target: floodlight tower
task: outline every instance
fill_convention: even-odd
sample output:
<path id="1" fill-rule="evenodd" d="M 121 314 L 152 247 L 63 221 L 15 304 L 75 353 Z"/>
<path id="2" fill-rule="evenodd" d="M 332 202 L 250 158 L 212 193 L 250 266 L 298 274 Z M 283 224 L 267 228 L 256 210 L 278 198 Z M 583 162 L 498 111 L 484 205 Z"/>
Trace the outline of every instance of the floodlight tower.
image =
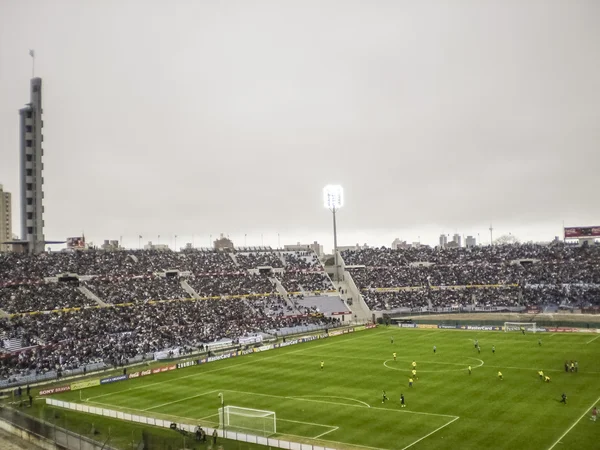
<path id="1" fill-rule="evenodd" d="M 323 190 L 324 206 L 332 212 L 333 218 L 334 249 L 335 278 L 338 282 L 340 281 L 339 272 L 337 238 L 336 211 L 340 209 L 343 205 L 344 198 L 343 197 L 343 188 L 339 185 L 327 185 Z"/>

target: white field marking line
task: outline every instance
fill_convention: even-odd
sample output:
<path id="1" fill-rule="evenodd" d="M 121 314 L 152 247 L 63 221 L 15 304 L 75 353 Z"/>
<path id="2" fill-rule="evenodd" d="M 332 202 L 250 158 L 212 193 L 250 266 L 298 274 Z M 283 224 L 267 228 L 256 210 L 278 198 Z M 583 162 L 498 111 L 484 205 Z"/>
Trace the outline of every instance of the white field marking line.
<path id="1" fill-rule="evenodd" d="M 324 398 L 341 399 L 345 400 L 354 401 L 362 404 L 369 408 L 371 408 L 371 406 L 365 402 L 356 399 L 345 397 L 335 396 L 331 396 L 311 395 L 306 395 L 302 396 L 298 396 L 293 398 Z"/>
<path id="2" fill-rule="evenodd" d="M 166 383 L 171 383 L 175 380 L 179 380 L 189 378 L 199 377 L 205 374 L 224 370 L 228 370 L 236 367 L 250 364 L 261 361 L 268 360 L 285 355 L 299 353 L 307 350 L 302 348 L 296 350 L 284 352 L 279 352 L 275 355 L 253 359 L 250 361 L 218 368 L 211 370 L 206 370 L 175 378 L 147 384 L 143 384 L 139 386 L 89 397 L 88 400 L 109 396 L 126 392 L 139 389 L 145 389 L 149 387 Z M 355 335 L 351 338 L 344 341 L 336 342 L 328 342 L 322 345 L 319 345 L 318 348 L 332 345 L 336 345 L 342 344 L 350 340 L 353 340 L 361 336 L 359 331 L 359 335 Z M 250 355 L 241 355 L 245 357 Z M 284 349 L 276 349 L 280 351 Z"/>
<path id="3" fill-rule="evenodd" d="M 600 401 L 600 397 L 598 397 L 592 404 L 589 408 L 587 408 L 581 416 L 564 432 L 552 445 L 548 450 L 552 450 L 561 440 L 562 439 L 575 427 L 585 415 L 589 414 L 589 411 Z"/>
<path id="4" fill-rule="evenodd" d="M 317 358 L 330 358 L 347 359 L 370 360 L 377 361 L 381 361 L 381 358 L 373 358 L 357 356 L 337 355 L 310 354 L 309 356 Z M 419 360 L 418 363 L 429 364 L 455 365 L 463 365 L 459 363 L 444 362 L 436 361 L 425 361 Z M 416 359 L 397 359 L 398 362 L 403 362 L 410 363 Z M 475 357 L 470 359 L 476 359 Z"/>
<path id="5" fill-rule="evenodd" d="M 332 429 L 318 435 L 312 438 L 313 439 L 318 439 L 323 436 L 330 433 L 338 430 L 340 428 L 338 427 L 333 427 Z"/>
<path id="6" fill-rule="evenodd" d="M 217 413 L 215 414 L 214 414 L 207 416 L 197 419 L 195 420 L 205 420 L 213 417 L 218 416 L 221 414 Z"/>
<path id="7" fill-rule="evenodd" d="M 290 396 L 282 396 L 269 394 L 255 393 L 242 391 L 228 390 L 223 390 L 221 391 L 260 396 L 283 399 L 305 401 L 350 407 L 365 408 L 367 407 L 361 405 L 326 401 L 300 397 Z M 442 414 L 421 412 L 406 410 L 397 410 L 372 406 L 371 405 L 370 409 L 380 410 L 388 412 L 407 413 L 432 416 L 454 418 L 458 418 L 458 416 Z M 354 398 L 349 400 L 355 400 Z"/>
<path id="8" fill-rule="evenodd" d="M 599 338 L 600 338 L 600 335 L 597 336 L 589 341 L 585 343 L 588 344 L 594 341 Z"/>
<path id="9" fill-rule="evenodd" d="M 468 363 L 466 368 L 464 364 L 454 363 L 439 363 L 442 364 L 446 364 L 459 365 L 464 367 L 460 369 L 452 369 L 430 370 L 418 370 L 418 372 L 425 373 L 444 373 L 454 371 L 462 371 L 467 370 Z M 387 363 L 394 360 L 386 360 L 383 364 L 386 368 L 394 370 L 410 372 L 409 371 L 413 369 L 405 369 L 393 367 L 388 366 Z M 480 359 L 468 357 L 470 359 L 479 360 L 480 364 L 471 368 L 474 368 L 472 369 L 481 367 L 484 365 L 484 361 Z M 492 365 L 488 367 L 493 367 Z"/>
<path id="10" fill-rule="evenodd" d="M 459 417 L 455 417 L 455 418 L 431 432 L 417 440 L 402 449 L 403 450 L 405 450 L 411 447 L 430 436 L 454 422 L 459 419 Z"/>
<path id="11" fill-rule="evenodd" d="M 335 426 L 311 422 L 293 420 L 289 419 L 278 418 L 275 420 L 280 421 L 310 425 L 325 428 L 331 428 L 327 431 L 318 435 L 320 437 L 337 430 L 339 427 Z M 211 418 L 219 415 L 218 413 L 203 417 L 199 418 L 189 418 L 180 416 L 158 413 L 166 417 L 183 419 L 195 421 L 206 421 Z M 111 405 L 98 402 L 91 402 L 89 403 L 106 406 L 118 407 Z M 124 408 L 130 410 L 142 412 L 144 411 L 148 411 L 148 409 L 141 410 L 133 408 Z M 212 392 L 216 392 L 219 390 L 215 390 L 199 395 L 204 395 Z M 190 397 L 181 400 L 188 400 L 194 397 Z M 231 392 L 233 391 L 229 391 L 222 390 L 220 391 Z M 215 421 L 208 421 L 211 422 L 218 423 Z M 308 439 L 316 439 L 316 437 Z"/>
<path id="12" fill-rule="evenodd" d="M 337 444 L 341 444 L 350 448 L 355 447 L 364 448 L 374 450 L 388 450 L 386 449 L 357 444 L 352 444 L 344 442 L 324 439 L 319 439 L 320 441 L 325 442 L 329 442 Z M 296 435 L 292 434 L 285 433 L 282 437 L 295 437 L 303 439 L 316 439 L 314 438 L 308 438 L 305 436 Z"/>
<path id="13" fill-rule="evenodd" d="M 184 401 L 191 400 L 191 399 L 211 394 L 212 393 L 219 392 L 219 390 L 213 390 L 211 391 L 205 392 L 203 393 L 188 397 L 183 398 L 169 402 L 168 402 L 140 410 L 143 411 L 147 411 L 158 408 L 166 406 Z"/>

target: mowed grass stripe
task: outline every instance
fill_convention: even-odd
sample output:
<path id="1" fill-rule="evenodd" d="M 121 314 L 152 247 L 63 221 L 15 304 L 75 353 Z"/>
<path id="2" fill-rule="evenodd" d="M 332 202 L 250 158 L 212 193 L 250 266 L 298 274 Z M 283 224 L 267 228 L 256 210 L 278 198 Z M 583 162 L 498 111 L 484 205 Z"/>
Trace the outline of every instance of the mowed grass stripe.
<path id="1" fill-rule="evenodd" d="M 474 449 L 483 447 L 545 449 L 574 423 L 594 397 L 589 392 L 600 392 L 600 380 L 593 372 L 600 372 L 600 347 L 594 343 L 587 345 L 588 335 L 556 335 L 550 340 L 548 335 L 446 330 L 406 330 L 390 327 L 333 338 L 171 372 L 150 377 L 87 390 L 85 394 L 107 395 L 97 401 L 124 407 L 153 408 L 149 412 L 196 418 L 214 415 L 219 405 L 217 394 L 193 397 L 205 392 L 223 391 L 228 404 L 276 411 L 280 418 L 341 427 L 322 436 L 321 442 L 332 445 L 338 442 L 382 449 L 401 449 L 412 444 L 411 449 Z M 582 428 L 577 437 L 579 448 L 592 448 L 596 441 L 582 419 L 565 438 Z M 291 422 L 283 427 L 287 433 L 316 436 L 324 431 Z M 418 380 L 412 389 L 406 387 L 412 359 L 417 361 Z M 563 364 L 566 359 L 579 360 L 580 373 L 564 373 Z M 384 367 L 382 362 L 391 359 L 394 351 L 398 353 L 398 371 Z M 461 418 L 442 428 L 452 418 L 414 414 L 409 411 L 446 415 Z M 485 362 L 469 376 L 465 368 L 470 361 L 476 366 L 476 358 Z M 551 383 L 542 383 L 536 374 L 540 368 L 551 375 Z M 398 399 L 401 392 L 405 395 L 408 407 L 401 410 Z M 563 391 L 570 397 L 566 407 L 558 402 Z M 386 389 L 390 401 L 381 405 L 381 389 Z M 67 393 L 60 398 L 78 399 L 78 393 Z M 473 347 L 473 339 L 479 339 L 481 354 Z M 498 381 L 497 370 L 503 371 L 505 381 Z M 318 368 L 321 360 L 325 360 L 325 371 Z M 314 401 L 296 399 L 302 396 L 310 396 Z M 357 401 L 368 403 L 372 408 L 361 406 Z M 433 355 L 432 346 L 437 345 L 438 353 Z M 491 345 L 496 345 L 496 354 L 491 353 Z M 540 348 L 537 342 L 540 336 L 543 343 Z M 416 442 L 438 428 L 436 432 Z"/>

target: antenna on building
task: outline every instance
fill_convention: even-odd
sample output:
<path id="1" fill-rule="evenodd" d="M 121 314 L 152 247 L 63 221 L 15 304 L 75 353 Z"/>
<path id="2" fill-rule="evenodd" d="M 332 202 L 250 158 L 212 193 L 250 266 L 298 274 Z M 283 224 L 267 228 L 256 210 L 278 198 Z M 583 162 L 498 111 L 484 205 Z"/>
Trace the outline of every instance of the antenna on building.
<path id="1" fill-rule="evenodd" d="M 31 49 L 29 50 L 29 54 L 32 58 L 32 78 L 34 78 L 35 66 L 35 50 Z"/>
<path id="2" fill-rule="evenodd" d="M 491 223 L 490 225 L 490 229 L 489 227 L 490 235 L 490 245 L 493 245 L 493 227 Z"/>

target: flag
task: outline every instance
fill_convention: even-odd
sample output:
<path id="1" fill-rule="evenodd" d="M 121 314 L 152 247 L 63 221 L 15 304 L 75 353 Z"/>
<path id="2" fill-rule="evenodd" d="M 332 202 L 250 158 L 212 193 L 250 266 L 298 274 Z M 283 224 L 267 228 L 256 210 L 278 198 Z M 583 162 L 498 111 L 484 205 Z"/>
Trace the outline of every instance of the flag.
<path id="1" fill-rule="evenodd" d="M 29 50 L 29 54 L 31 57 L 35 57 L 35 51 L 32 49 Z"/>

